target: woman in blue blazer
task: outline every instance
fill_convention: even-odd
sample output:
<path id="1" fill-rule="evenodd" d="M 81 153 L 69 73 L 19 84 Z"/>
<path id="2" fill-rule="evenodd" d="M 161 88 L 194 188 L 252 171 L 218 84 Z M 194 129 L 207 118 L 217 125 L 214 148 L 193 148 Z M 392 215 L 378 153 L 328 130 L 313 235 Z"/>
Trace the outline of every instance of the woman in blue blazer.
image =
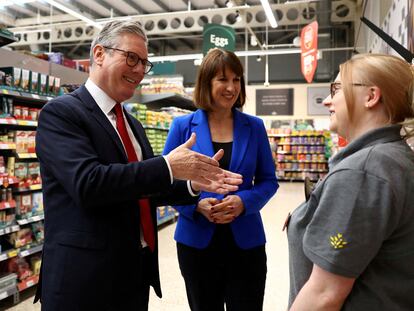
<path id="1" fill-rule="evenodd" d="M 265 128 L 261 119 L 242 113 L 237 108 L 241 108 L 245 102 L 245 88 L 242 64 L 234 53 L 213 48 L 205 57 L 199 69 L 194 94 L 195 104 L 199 109 L 194 113 L 174 119 L 167 140 L 164 152 L 166 154 L 187 140 L 193 132 L 197 134 L 197 142 L 193 150 L 212 157 L 219 149 L 224 149 L 224 155 L 220 162 L 221 167 L 243 175 L 243 181 L 238 190 L 225 196 L 202 191 L 197 205 L 175 206 L 180 215 L 178 221 L 175 236 L 180 267 L 186 286 L 188 300 L 191 310 L 223 311 L 226 304 L 226 310 L 249 311 L 262 310 L 267 267 L 266 268 L 265 237 L 260 211 L 275 193 L 278 187 L 273 160 Z"/>

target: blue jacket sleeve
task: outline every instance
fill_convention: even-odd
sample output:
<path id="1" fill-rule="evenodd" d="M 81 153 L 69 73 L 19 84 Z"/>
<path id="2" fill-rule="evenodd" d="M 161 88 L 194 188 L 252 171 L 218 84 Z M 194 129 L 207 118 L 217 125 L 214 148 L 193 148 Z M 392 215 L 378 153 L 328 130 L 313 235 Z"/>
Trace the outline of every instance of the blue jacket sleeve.
<path id="1" fill-rule="evenodd" d="M 167 137 L 166 143 L 163 151 L 163 155 L 167 154 L 174 149 L 185 142 L 189 138 L 191 134 L 189 130 L 181 126 L 182 122 L 181 123 L 181 118 L 177 118 L 173 120 L 173 121 Z M 192 220 L 194 219 L 194 214 L 196 207 L 195 203 L 192 205 L 175 205 L 174 208 L 183 216 L 188 218 Z"/>
<path id="2" fill-rule="evenodd" d="M 258 141 L 258 148 L 256 164 L 256 171 L 254 177 L 254 184 L 250 189 L 240 190 L 233 194 L 240 196 L 245 208 L 245 212 L 240 216 L 258 213 L 277 191 L 279 185 L 276 178 L 274 161 L 272 157 L 270 146 L 265 128 L 262 122 L 259 127 L 258 125 L 256 138 Z"/>

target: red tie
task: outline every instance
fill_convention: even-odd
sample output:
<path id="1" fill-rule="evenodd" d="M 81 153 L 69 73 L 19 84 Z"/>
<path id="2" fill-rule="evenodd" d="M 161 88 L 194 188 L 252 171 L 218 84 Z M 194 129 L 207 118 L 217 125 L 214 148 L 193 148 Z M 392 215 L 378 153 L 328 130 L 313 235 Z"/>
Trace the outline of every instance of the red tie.
<path id="1" fill-rule="evenodd" d="M 150 203 L 148 199 L 140 199 L 138 203 L 140 208 L 140 216 L 142 229 L 145 241 L 148 245 L 153 252 L 155 248 L 155 239 L 153 226 L 152 219 L 150 211 Z M 116 122 L 116 126 L 119 134 L 125 147 L 129 162 L 134 162 L 138 161 L 137 155 L 127 131 L 122 111 L 122 106 L 117 102 L 115 106 Z"/>

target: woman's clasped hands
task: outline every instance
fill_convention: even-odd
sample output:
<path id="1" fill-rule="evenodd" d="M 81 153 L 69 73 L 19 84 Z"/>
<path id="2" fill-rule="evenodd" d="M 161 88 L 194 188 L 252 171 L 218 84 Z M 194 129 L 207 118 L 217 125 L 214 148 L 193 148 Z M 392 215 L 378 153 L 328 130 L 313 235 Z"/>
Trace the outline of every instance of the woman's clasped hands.
<path id="1" fill-rule="evenodd" d="M 230 223 L 244 211 L 244 205 L 240 197 L 236 195 L 229 195 L 221 200 L 214 198 L 205 198 L 199 201 L 197 207 L 197 211 L 200 213 L 211 222 L 218 224 L 225 224 Z"/>

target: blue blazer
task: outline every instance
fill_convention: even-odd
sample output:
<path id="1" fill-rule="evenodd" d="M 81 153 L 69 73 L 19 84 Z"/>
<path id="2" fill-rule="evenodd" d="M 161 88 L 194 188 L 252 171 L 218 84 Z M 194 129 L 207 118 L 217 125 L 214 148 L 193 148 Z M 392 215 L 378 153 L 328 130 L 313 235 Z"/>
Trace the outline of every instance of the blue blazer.
<path id="1" fill-rule="evenodd" d="M 262 120 L 256 117 L 245 114 L 234 109 L 233 113 L 234 123 L 232 155 L 229 170 L 243 175 L 243 183 L 239 186 L 239 190 L 231 194 L 238 195 L 244 203 L 245 211 L 230 224 L 237 245 L 243 249 L 247 249 L 262 245 L 266 242 L 260 211 L 263 207 L 276 192 L 278 185 L 275 173 L 275 168 L 266 131 Z M 176 118 L 173 122 L 169 132 L 164 151 L 165 155 L 189 138 L 192 132 L 196 133 L 196 144 L 191 149 L 212 157 L 214 153 L 207 114 L 204 110 L 198 110 L 192 114 Z M 180 214 L 175 233 L 175 240 L 183 244 L 200 249 L 207 247 L 213 235 L 216 225 L 210 222 L 203 216 L 195 211 L 197 205 L 174 206 Z M 200 198 L 213 197 L 221 199 L 225 196 L 207 192 L 202 192 Z"/>
<path id="2" fill-rule="evenodd" d="M 167 204 L 187 204 L 196 201 L 189 195 L 185 181 L 171 183 L 167 164 L 162 157 L 153 157 L 153 152 L 141 124 L 126 112 L 126 118 L 141 147 L 144 161 L 129 163 L 120 139 L 114 128 L 85 87 L 82 86 L 74 92 L 54 99 L 44 106 L 40 114 L 36 138 L 36 151 L 40 164 L 43 188 L 45 215 L 45 236 L 41 274 L 36 296 L 41 298 L 43 311 L 69 310 L 138 310 L 137 294 L 142 288 L 143 272 L 140 268 L 143 259 L 140 250 L 140 224 L 137 200 L 143 197 L 150 197 L 154 227 L 156 231 L 156 206 Z M 144 269 L 156 293 L 161 296 L 158 266 L 158 250 L 154 251 Z"/>

